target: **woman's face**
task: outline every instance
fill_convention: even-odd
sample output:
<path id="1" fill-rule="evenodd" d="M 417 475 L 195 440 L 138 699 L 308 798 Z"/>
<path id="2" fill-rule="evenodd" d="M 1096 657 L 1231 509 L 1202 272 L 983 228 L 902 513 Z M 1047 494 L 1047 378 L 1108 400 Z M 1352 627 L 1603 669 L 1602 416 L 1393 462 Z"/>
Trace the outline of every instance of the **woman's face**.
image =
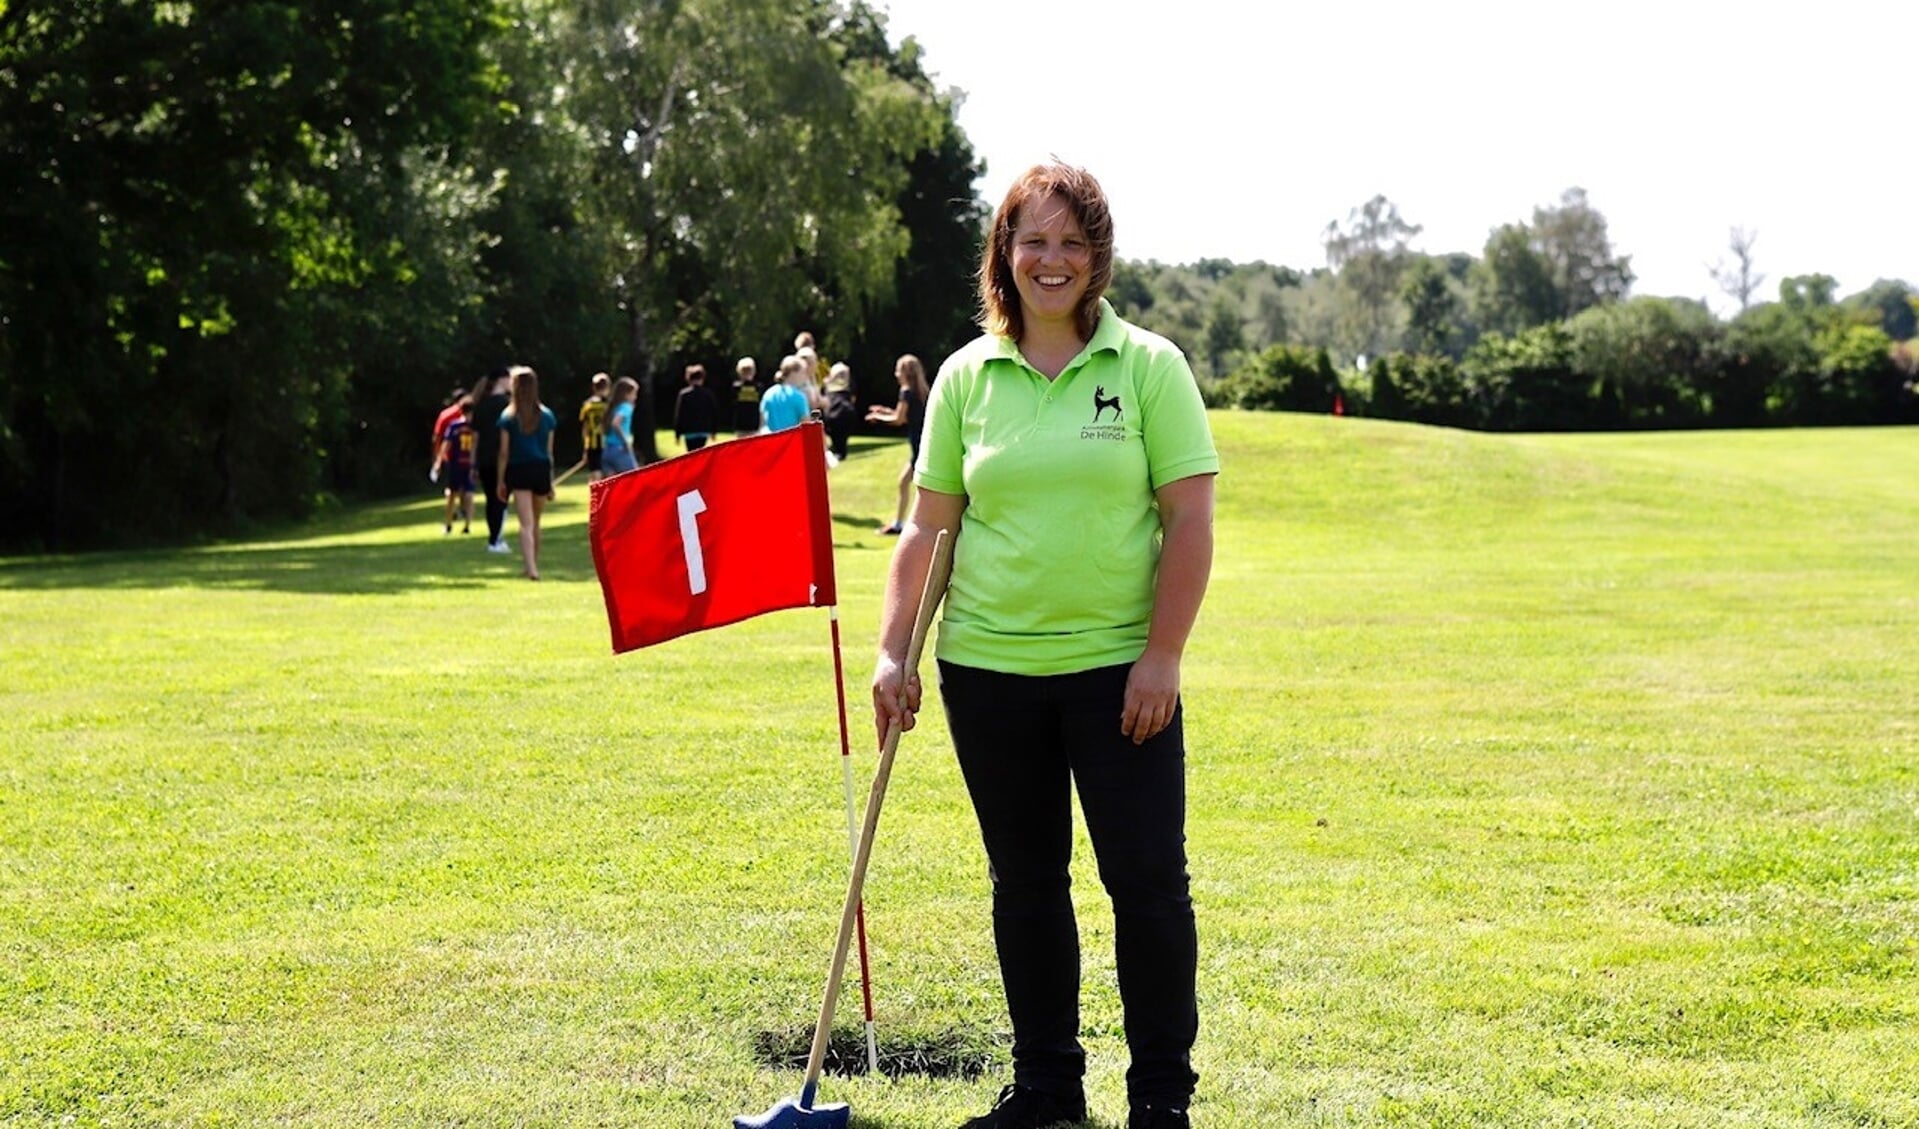
<path id="1" fill-rule="evenodd" d="M 1023 206 L 1014 233 L 1010 264 L 1026 321 L 1072 321 L 1087 291 L 1091 273 L 1091 251 L 1084 234 L 1065 198 L 1050 193 Z"/>

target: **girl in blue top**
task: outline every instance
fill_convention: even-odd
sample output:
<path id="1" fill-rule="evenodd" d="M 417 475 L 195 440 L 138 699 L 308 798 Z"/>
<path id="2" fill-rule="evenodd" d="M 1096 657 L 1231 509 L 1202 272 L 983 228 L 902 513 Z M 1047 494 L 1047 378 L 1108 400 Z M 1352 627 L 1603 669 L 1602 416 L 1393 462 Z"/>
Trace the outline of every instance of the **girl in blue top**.
<path id="1" fill-rule="evenodd" d="M 511 402 L 499 418 L 498 478 L 495 484 L 496 495 L 504 502 L 511 501 L 518 519 L 519 539 L 526 579 L 539 580 L 540 519 L 546 502 L 554 497 L 552 478 L 552 442 L 558 424 L 555 414 L 539 402 L 537 373 L 528 366 L 515 366 L 511 371 Z"/>
<path id="2" fill-rule="evenodd" d="M 796 355 L 783 358 L 780 368 L 780 379 L 761 399 L 761 412 L 764 432 L 772 433 L 798 426 L 811 413 L 811 403 L 801 385 L 807 376 L 806 363 Z"/>
<path id="3" fill-rule="evenodd" d="M 602 460 L 602 474 L 608 476 L 636 469 L 638 465 L 632 442 L 632 420 L 637 392 L 637 382 L 630 377 L 622 377 L 615 385 L 604 423 L 604 440 Z"/>

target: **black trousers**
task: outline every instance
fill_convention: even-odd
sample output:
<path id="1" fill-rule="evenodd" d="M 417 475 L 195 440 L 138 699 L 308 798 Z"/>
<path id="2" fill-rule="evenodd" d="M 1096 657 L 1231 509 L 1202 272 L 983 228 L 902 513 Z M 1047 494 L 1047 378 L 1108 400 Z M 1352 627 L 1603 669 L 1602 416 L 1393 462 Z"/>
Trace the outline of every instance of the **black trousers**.
<path id="1" fill-rule="evenodd" d="M 501 539 L 507 503 L 499 498 L 497 490 L 499 467 L 497 463 L 479 464 L 476 471 L 485 501 L 485 512 L 489 544 L 498 543 Z"/>
<path id="2" fill-rule="evenodd" d="M 1072 793 L 1076 787 L 1104 887 L 1114 904 L 1117 977 L 1131 1062 L 1126 1078 L 1130 1101 L 1185 1107 L 1198 1080 L 1190 1061 L 1198 1026 L 1196 998 L 1197 938 L 1184 849 L 1185 790 L 1181 709 L 1163 732 L 1137 747 L 1119 731 L 1128 665 L 1055 676 L 1007 675 L 940 662 L 941 696 L 961 768 L 975 809 L 990 867 L 994 934 L 1014 1037 L 1015 1083 L 1067 1097 L 1081 1092 L 1085 1053 L 1079 1041 L 1080 948 L 1070 889 Z"/>

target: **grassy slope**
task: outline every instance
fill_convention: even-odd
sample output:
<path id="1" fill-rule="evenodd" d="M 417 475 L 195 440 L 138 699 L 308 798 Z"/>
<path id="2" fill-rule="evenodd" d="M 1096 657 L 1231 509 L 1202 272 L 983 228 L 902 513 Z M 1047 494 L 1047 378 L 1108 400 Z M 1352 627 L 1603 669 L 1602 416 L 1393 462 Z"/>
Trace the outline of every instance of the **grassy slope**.
<path id="1" fill-rule="evenodd" d="M 1894 1125 L 1919 1123 L 1919 840 L 1918 432 L 1898 431 L 1491 438 L 1349 419 L 1216 415 L 1224 459 L 1215 585 L 1189 658 L 1193 870 L 1202 917 L 1202 1125 Z M 792 611 L 614 660 L 582 540 L 584 491 L 569 486 L 555 515 L 544 584 L 520 582 L 515 561 L 439 535 L 433 502 L 374 507 L 281 538 L 187 552 L 0 563 L 0 639 L 8 729 L 0 745 L 0 1122 L 722 1124 L 795 1086 L 756 1062 L 755 1038 L 810 1026 L 837 911 L 845 843 L 825 616 Z M 955 1044 L 1005 1059 L 979 852 L 937 711 L 907 742 L 868 887 L 884 1045 Z M 857 706 L 888 541 L 870 532 L 889 504 L 898 447 L 866 448 L 832 475 L 850 688 Z M 1105 1126 L 1121 1118 L 1124 1062 L 1103 897 L 1081 850 L 1092 1094 Z M 829 1079 L 866 1127 L 940 1125 L 986 1100 L 998 1079 Z"/>

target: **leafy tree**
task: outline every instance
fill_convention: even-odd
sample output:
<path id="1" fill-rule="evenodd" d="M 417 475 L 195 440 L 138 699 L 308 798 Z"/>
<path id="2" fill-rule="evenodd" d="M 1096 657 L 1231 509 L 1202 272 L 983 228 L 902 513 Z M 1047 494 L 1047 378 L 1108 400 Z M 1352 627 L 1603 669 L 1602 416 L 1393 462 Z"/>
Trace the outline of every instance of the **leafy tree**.
<path id="1" fill-rule="evenodd" d="M 1919 324 L 1919 297 L 1906 282 L 1880 279 L 1865 290 L 1846 299 L 1842 304 L 1846 308 L 1869 316 L 1871 324 L 1877 324 L 1892 340 L 1902 342 L 1912 339 Z"/>
<path id="2" fill-rule="evenodd" d="M 1211 375 L 1219 378 L 1227 368 L 1233 355 L 1244 349 L 1244 334 L 1240 315 L 1225 294 L 1218 294 L 1215 299 L 1205 327 L 1204 352 Z"/>
<path id="3" fill-rule="evenodd" d="M 1794 390 L 1817 365 L 1817 354 L 1813 341 L 1815 333 L 1808 311 L 1783 301 L 1756 305 L 1736 316 L 1727 328 L 1721 370 L 1712 398 L 1712 421 L 1723 426 L 1755 426 L 1765 422 L 1792 422 L 1783 415 L 1798 396 Z"/>
<path id="4" fill-rule="evenodd" d="M 1802 381 L 1796 389 L 1797 401 L 1789 410 L 1798 422 L 1808 424 L 1866 424 L 1894 419 L 1903 398 L 1905 378 L 1895 365 L 1892 340 L 1878 326 L 1840 323 L 1830 325 L 1815 341 L 1819 356 L 1815 379 Z"/>
<path id="5" fill-rule="evenodd" d="M 1470 303 L 1474 319 L 1489 331 L 1511 335 L 1559 319 L 1563 306 L 1554 280 L 1552 263 L 1536 247 L 1526 226 L 1510 223 L 1492 231 L 1480 260 L 1469 277 Z"/>
<path id="6" fill-rule="evenodd" d="M 910 182 L 906 164 L 912 155 L 939 143 L 946 119 L 939 105 L 869 52 L 850 51 L 837 34 L 862 13 L 847 14 L 824 0 L 600 0 L 556 9 L 569 68 L 563 77 L 567 125 L 591 140 L 589 218 L 614 234 L 622 262 L 611 296 L 625 312 L 646 408 L 658 404 L 653 375 L 662 356 L 695 325 L 722 325 L 735 340 L 786 340 L 797 321 L 856 328 L 890 296 L 896 269 L 911 243 L 895 203 Z M 649 412 L 635 421 L 645 457 L 653 458 Z"/>
<path id="7" fill-rule="evenodd" d="M 899 354 L 915 353 L 932 369 L 977 332 L 976 272 L 988 210 L 972 187 L 985 170 L 956 119 L 958 94 L 938 91 L 922 67 L 919 44 L 909 37 L 896 52 L 890 48 L 882 19 L 863 4 L 853 4 L 841 28 L 849 62 L 878 64 L 922 101 L 922 107 L 937 119 L 937 131 L 906 161 L 906 180 L 895 201 L 900 221 L 910 237 L 910 251 L 896 262 L 893 294 L 874 303 L 886 316 L 867 319 L 852 348 L 846 351 L 865 399 L 890 402 L 898 395 L 892 368 Z"/>
<path id="8" fill-rule="evenodd" d="M 1329 267 L 1337 273 L 1343 289 L 1352 303 L 1347 319 L 1354 351 L 1375 356 L 1389 347 L 1400 277 L 1407 258 L 1409 241 L 1423 229 L 1402 219 L 1395 204 L 1382 195 L 1378 195 L 1350 212 L 1345 227 L 1336 222 L 1329 223 L 1322 237 Z"/>
<path id="9" fill-rule="evenodd" d="M 1810 317 L 1835 309 L 1836 279 L 1823 274 L 1786 277 L 1780 284 L 1780 302 L 1789 309 Z"/>
<path id="10" fill-rule="evenodd" d="M 1466 403 L 1471 413 L 1469 426 L 1498 430 L 1577 430 L 1592 426 L 1591 380 L 1578 372 L 1573 363 L 1573 341 L 1563 322 L 1550 322 L 1513 335 L 1487 334 L 1467 352 L 1458 369 Z"/>
<path id="11" fill-rule="evenodd" d="M 461 287 L 476 197 L 466 191 L 456 142 L 482 108 L 490 77 L 480 48 L 494 25 L 490 6 L 444 0 L 335 0 L 219 6 L 75 0 L 55 14 L 21 3 L 0 11 L 0 308 L 0 417 L 0 535 L 15 543 L 80 546 L 303 512 L 323 484 L 321 470 L 351 461 L 355 384 L 397 374 L 365 346 L 402 323 L 401 358 L 437 347 L 461 319 L 459 303 L 440 304 Z"/>
<path id="12" fill-rule="evenodd" d="M 1408 344 L 1414 352 L 1451 356 L 1465 336 L 1464 305 L 1459 284 L 1450 274 L 1442 260 L 1427 256 L 1418 256 L 1411 260 L 1401 278 L 1399 297 L 1406 307 Z"/>
<path id="13" fill-rule="evenodd" d="M 1448 357 L 1423 354 L 1409 354 L 1392 358 L 1389 372 L 1379 374 L 1372 391 L 1371 411 L 1386 418 L 1399 418 L 1437 426 L 1462 427 L 1483 427 L 1483 408 L 1476 403 L 1458 365 Z M 1400 413 L 1394 414 L 1389 407 L 1395 400 L 1400 406 Z"/>
<path id="14" fill-rule="evenodd" d="M 1108 289 L 1108 297 L 1122 317 L 1137 322 L 1142 315 L 1151 310 L 1157 298 L 1149 279 L 1149 267 L 1129 260 L 1117 260 L 1114 265 L 1113 279 Z"/>
<path id="15" fill-rule="evenodd" d="M 1220 389 L 1220 399 L 1231 406 L 1246 410 L 1281 410 L 1323 413 L 1330 411 L 1340 386 L 1330 358 L 1325 350 L 1276 344 L 1265 350 L 1249 363 L 1226 378 Z"/>
<path id="16" fill-rule="evenodd" d="M 1595 410 L 1591 424 L 1639 427 L 1695 426 L 1707 420 L 1711 391 L 1718 368 L 1720 329 L 1708 310 L 1699 302 L 1642 296 L 1627 302 L 1589 308 L 1567 323 L 1572 345 L 1571 362 L 1576 371 L 1591 382 Z"/>
<path id="17" fill-rule="evenodd" d="M 1403 420 L 1408 418 L 1408 406 L 1399 382 L 1395 377 L 1395 368 L 1408 363 L 1404 355 L 1389 355 L 1374 359 L 1366 368 L 1367 390 L 1363 414 L 1385 419 Z"/>
<path id="18" fill-rule="evenodd" d="M 1614 255 L 1603 215 L 1590 205 L 1584 189 L 1576 187 L 1565 190 L 1557 207 L 1535 209 L 1531 229 L 1535 247 L 1551 266 L 1553 282 L 1559 296 L 1559 316 L 1572 317 L 1589 308 L 1626 298 L 1633 281 L 1629 258 Z"/>

